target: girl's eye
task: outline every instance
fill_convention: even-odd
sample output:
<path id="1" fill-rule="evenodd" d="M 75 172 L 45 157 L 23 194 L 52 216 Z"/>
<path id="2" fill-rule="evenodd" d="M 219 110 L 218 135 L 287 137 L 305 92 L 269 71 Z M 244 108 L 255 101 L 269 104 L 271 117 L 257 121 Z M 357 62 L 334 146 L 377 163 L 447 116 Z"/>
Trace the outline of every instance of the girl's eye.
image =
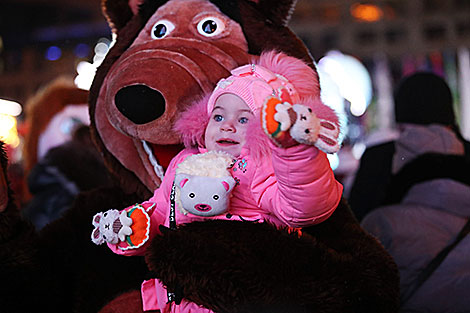
<path id="1" fill-rule="evenodd" d="M 197 31 L 202 35 L 206 37 L 211 37 L 215 36 L 219 34 L 225 29 L 225 25 L 223 21 L 218 18 L 210 16 L 203 19 L 197 24 Z"/>
<path id="2" fill-rule="evenodd" d="M 151 37 L 154 39 L 161 39 L 165 37 L 173 31 L 175 27 L 174 24 L 167 20 L 161 20 L 156 22 L 152 28 L 151 33 Z"/>
<path id="3" fill-rule="evenodd" d="M 214 119 L 216 122 L 220 122 L 223 121 L 223 117 L 222 116 L 217 114 L 218 115 L 214 115 Z"/>
<path id="4" fill-rule="evenodd" d="M 245 117 L 243 117 L 239 119 L 239 121 L 241 124 L 245 124 L 248 123 L 249 119 Z"/>

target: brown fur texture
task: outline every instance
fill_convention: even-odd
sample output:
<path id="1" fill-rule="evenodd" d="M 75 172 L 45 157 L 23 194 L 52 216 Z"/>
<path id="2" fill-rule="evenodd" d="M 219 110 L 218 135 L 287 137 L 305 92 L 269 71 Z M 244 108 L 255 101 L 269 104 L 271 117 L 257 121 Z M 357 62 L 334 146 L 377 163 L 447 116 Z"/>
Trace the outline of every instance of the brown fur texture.
<path id="1" fill-rule="evenodd" d="M 38 310 L 46 312 L 96 312 L 103 306 L 122 293 L 131 290 L 138 290 L 142 280 L 150 276 L 142 257 L 125 258 L 114 255 L 109 249 L 93 245 L 89 239 L 92 228 L 91 221 L 94 214 L 99 211 L 134 203 L 138 200 L 123 194 L 117 188 L 101 188 L 92 193 L 85 193 L 78 197 L 73 207 L 67 211 L 63 218 L 46 226 L 38 234 L 33 227 L 11 209 L 0 215 L 0 274 L 2 278 L 0 301 L 2 305 L 2 312 L 33 312 Z"/>
<path id="2" fill-rule="evenodd" d="M 129 5 L 129 0 L 117 0 L 113 1 L 107 0 L 102 0 L 102 9 L 110 27 L 112 28 L 113 32 L 116 32 L 125 26 L 130 19 L 132 18 L 133 14 Z"/>
<path id="3" fill-rule="evenodd" d="M 7 202 L 4 210 L 0 212 L 0 277 L 2 277 L 2 282 L 0 285 L 0 301 L 2 310 L 6 309 L 5 312 L 27 312 L 33 310 L 33 301 L 37 299 L 36 294 L 40 292 L 39 286 L 48 287 L 44 284 L 38 285 L 34 283 L 38 281 L 39 271 L 36 255 L 36 250 L 33 244 L 35 236 L 35 234 L 30 224 L 20 218 L 20 213 L 15 204 L 12 192 L 10 188 L 7 173 L 7 164 L 8 162 L 4 148 L 4 143 L 0 141 L 0 159 L 1 169 L 0 174 L 7 184 L 0 185 L 1 193 L 6 195 Z M 31 301 L 23 301 L 24 293 L 31 294 Z M 26 280 L 29 284 L 25 285 Z"/>
<path id="4" fill-rule="evenodd" d="M 396 312 L 398 307 L 398 282 L 397 269 L 392 259 L 375 239 L 365 233 L 353 220 L 353 215 L 344 200 L 330 219 L 320 225 L 311 227 L 310 232 L 323 235 L 312 236 L 305 232 L 300 237 L 295 233 L 277 229 L 265 223 L 237 222 L 217 220 L 193 223 L 181 226 L 176 231 L 168 230 L 154 239 L 146 259 L 152 271 L 173 293 L 180 285 L 185 298 L 218 312 L 273 312 L 274 308 L 286 308 L 285 312 Z"/>

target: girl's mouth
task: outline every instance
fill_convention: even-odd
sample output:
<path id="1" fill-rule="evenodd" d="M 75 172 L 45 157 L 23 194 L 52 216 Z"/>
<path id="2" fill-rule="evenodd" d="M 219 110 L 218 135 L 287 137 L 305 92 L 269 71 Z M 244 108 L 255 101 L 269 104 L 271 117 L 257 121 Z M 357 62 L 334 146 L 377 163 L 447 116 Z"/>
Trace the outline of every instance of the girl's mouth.
<path id="1" fill-rule="evenodd" d="M 222 145 L 236 145 L 240 143 L 238 142 L 233 140 L 227 139 L 222 139 L 217 141 L 216 140 L 217 144 Z"/>

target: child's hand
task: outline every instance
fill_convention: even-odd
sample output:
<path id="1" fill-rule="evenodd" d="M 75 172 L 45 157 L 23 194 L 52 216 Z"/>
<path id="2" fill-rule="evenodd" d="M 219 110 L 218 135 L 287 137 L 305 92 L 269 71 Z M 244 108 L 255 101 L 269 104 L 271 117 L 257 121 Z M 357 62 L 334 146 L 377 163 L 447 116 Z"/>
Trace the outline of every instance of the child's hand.
<path id="1" fill-rule="evenodd" d="M 338 138 L 340 130 L 338 125 L 325 119 L 319 118 L 311 107 L 301 104 L 291 104 L 285 101 L 283 102 L 279 99 L 275 97 L 271 97 L 265 103 L 262 108 L 261 117 L 261 123 L 264 131 L 275 144 L 285 148 L 293 146 L 299 143 L 316 146 L 319 149 L 327 153 L 334 153 L 338 151 L 340 146 Z M 315 108 L 319 107 L 324 109 L 325 105 L 318 100 L 313 107 Z"/>
<path id="2" fill-rule="evenodd" d="M 117 210 L 107 210 L 109 211 L 101 212 L 97 213 L 93 218 L 92 224 L 95 226 L 91 236 L 93 242 L 98 245 L 108 242 L 112 244 L 116 244 L 120 242 L 125 241 L 126 237 L 132 234 L 131 224 L 132 226 L 132 219 L 127 216 L 126 209 L 121 212 Z"/>

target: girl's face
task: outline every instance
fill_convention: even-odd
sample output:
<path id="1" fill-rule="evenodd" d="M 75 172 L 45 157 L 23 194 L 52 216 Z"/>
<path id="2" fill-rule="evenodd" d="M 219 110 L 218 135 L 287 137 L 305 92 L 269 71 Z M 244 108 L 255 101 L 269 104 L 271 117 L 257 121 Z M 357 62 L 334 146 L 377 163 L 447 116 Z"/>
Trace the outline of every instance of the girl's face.
<path id="1" fill-rule="evenodd" d="M 216 101 L 209 122 L 205 131 L 205 145 L 208 151 L 221 151 L 226 152 L 235 157 L 239 156 L 246 141 L 246 134 L 249 121 L 254 117 L 253 113 L 244 101 L 239 97 L 233 94 L 228 93 L 220 96 Z"/>

